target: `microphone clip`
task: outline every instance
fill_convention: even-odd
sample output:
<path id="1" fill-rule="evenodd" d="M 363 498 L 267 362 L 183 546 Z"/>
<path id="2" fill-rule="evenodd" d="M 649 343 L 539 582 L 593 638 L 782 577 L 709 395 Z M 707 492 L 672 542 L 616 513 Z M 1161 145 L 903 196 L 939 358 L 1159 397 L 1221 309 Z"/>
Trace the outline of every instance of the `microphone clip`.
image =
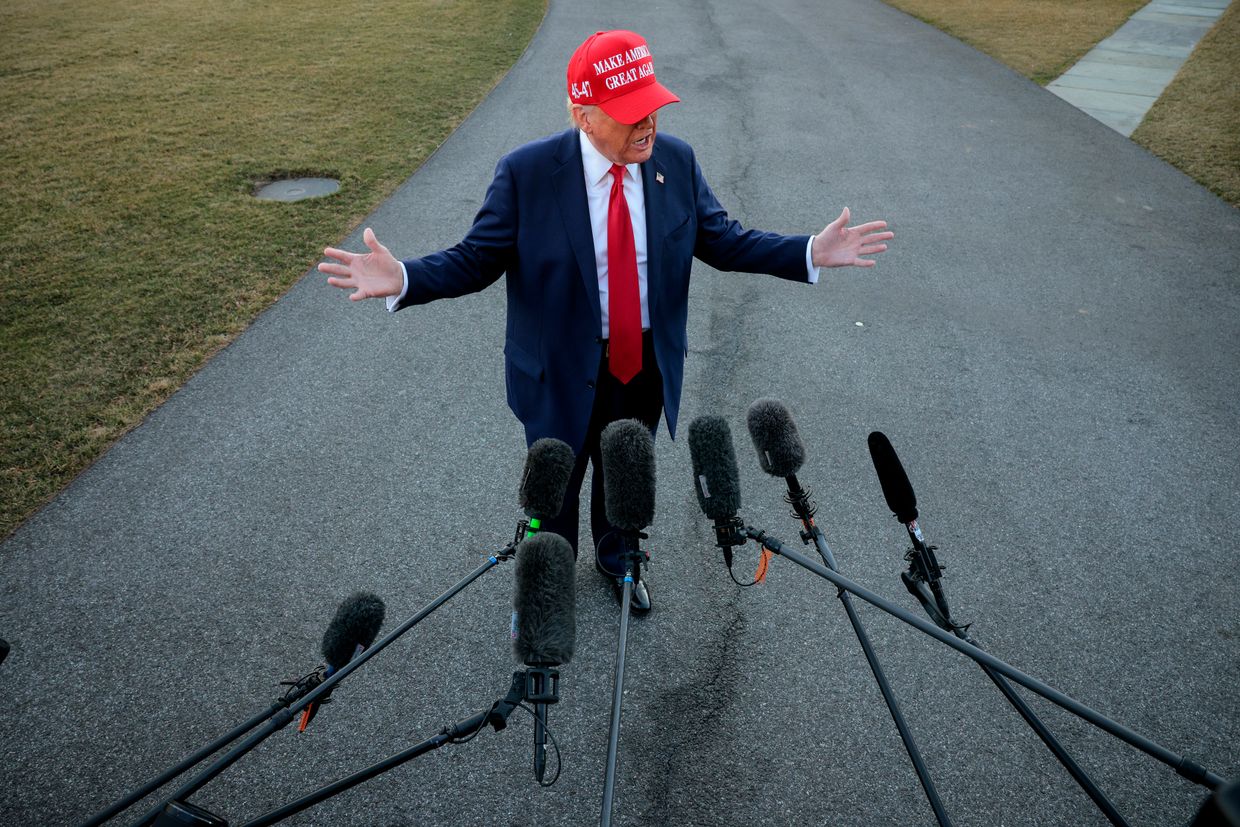
<path id="1" fill-rule="evenodd" d="M 783 500 L 793 508 L 792 516 L 800 520 L 808 526 L 813 524 L 813 517 L 818 509 L 812 498 L 813 491 L 802 487 L 794 473 L 785 478 L 788 492 Z"/>
<path id="2" fill-rule="evenodd" d="M 294 704 L 316 689 L 327 679 L 327 664 L 321 664 L 311 672 L 298 678 L 289 679 L 280 682 L 279 686 L 289 687 L 277 701 L 287 708 Z M 329 700 L 324 697 L 323 702 Z"/>
<path id="3" fill-rule="evenodd" d="M 520 544 L 525 538 L 529 530 L 530 525 L 529 520 L 523 517 L 519 519 L 517 525 L 513 541 L 510 543 L 510 547 L 514 548 Z"/>
<path id="4" fill-rule="evenodd" d="M 965 634 L 971 624 L 958 624 L 952 618 L 942 586 L 939 581 L 944 568 L 938 561 L 934 553 L 937 547 L 918 542 L 906 552 L 905 558 L 909 563 L 909 569 L 901 574 L 901 579 L 909 593 L 916 598 L 932 621 L 943 630 L 959 635 Z"/>
<path id="5" fill-rule="evenodd" d="M 938 561 L 934 553 L 939 547 L 918 543 L 906 552 L 905 558 L 910 564 L 908 574 L 916 581 L 931 583 L 940 579 L 944 568 Z"/>
<path id="6" fill-rule="evenodd" d="M 541 704 L 553 704 L 558 702 L 559 698 L 558 686 L 559 682 L 559 673 L 557 669 L 549 667 L 527 667 L 523 674 L 525 678 L 524 689 L 524 699 L 532 703 Z"/>
<path id="7" fill-rule="evenodd" d="M 506 728 L 507 720 L 515 709 L 524 701 L 541 704 L 553 704 L 559 701 L 558 687 L 559 679 L 559 670 L 548 667 L 528 667 L 513 673 L 511 685 L 505 697 L 495 702 L 488 713 L 483 726 L 489 725 L 497 732 Z"/>
<path id="8" fill-rule="evenodd" d="M 744 545 L 747 540 L 744 530 L 743 520 L 737 514 L 731 517 L 715 519 L 714 526 L 716 537 L 716 545 L 722 550 L 726 566 L 731 569 L 733 560 L 732 555 L 733 547 Z"/>

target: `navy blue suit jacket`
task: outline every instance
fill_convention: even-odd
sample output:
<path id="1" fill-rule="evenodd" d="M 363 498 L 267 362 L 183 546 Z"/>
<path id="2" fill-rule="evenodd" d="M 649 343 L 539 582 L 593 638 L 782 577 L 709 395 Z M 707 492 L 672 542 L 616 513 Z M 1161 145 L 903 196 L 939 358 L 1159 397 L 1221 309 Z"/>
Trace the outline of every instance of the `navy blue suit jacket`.
<path id="1" fill-rule="evenodd" d="M 598 280 L 578 133 L 573 129 L 522 146 L 501 159 L 482 206 L 466 238 L 452 248 L 405 262 L 409 288 L 395 309 L 479 291 L 507 273 L 506 382 L 509 407 L 524 425 L 528 444 L 541 437 L 558 437 L 580 454 L 590 416 L 601 355 L 601 325 Z M 686 354 L 687 299 L 692 258 L 696 257 L 715 269 L 763 273 L 805 283 L 807 235 L 787 236 L 745 229 L 728 217 L 704 180 L 689 144 L 666 134 L 658 134 L 651 158 L 641 165 L 647 226 L 648 309 L 656 358 L 663 377 L 664 407 L 669 431 L 674 437 Z"/>

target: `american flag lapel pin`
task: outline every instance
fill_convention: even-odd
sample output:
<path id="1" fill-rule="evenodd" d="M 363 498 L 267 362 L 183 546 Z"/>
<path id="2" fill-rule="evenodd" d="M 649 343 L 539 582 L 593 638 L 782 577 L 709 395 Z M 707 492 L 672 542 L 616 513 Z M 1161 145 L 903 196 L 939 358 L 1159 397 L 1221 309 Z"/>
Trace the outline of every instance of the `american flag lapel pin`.
<path id="1" fill-rule="evenodd" d="M 657 183 L 662 184 L 664 183 L 664 177 L 662 173 L 656 172 L 655 178 Z"/>

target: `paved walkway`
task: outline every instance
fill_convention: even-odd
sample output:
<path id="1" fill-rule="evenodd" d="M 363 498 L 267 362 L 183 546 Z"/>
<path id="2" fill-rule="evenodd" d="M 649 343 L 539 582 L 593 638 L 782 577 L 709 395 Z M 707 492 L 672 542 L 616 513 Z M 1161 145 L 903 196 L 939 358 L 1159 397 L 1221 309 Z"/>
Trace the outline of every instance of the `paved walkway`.
<path id="1" fill-rule="evenodd" d="M 1110 37 L 1102 41 L 1081 60 L 1047 87 L 1050 91 L 1124 135 L 1130 136 L 1185 62 L 1195 46 L 1228 7 L 1230 0 L 1180 0 L 1173 2 L 1155 0 L 1136 13 Z"/>

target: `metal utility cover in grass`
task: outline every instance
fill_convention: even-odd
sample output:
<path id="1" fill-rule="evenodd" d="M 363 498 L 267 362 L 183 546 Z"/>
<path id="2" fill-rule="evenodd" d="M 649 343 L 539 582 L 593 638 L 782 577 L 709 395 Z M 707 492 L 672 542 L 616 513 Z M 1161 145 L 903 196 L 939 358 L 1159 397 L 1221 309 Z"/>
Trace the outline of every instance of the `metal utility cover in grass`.
<path id="1" fill-rule="evenodd" d="M 260 188 L 255 192 L 255 197 L 264 200 L 270 200 L 290 202 L 329 195 L 338 191 L 340 187 L 339 181 L 329 178 L 298 178 L 275 181 Z"/>

